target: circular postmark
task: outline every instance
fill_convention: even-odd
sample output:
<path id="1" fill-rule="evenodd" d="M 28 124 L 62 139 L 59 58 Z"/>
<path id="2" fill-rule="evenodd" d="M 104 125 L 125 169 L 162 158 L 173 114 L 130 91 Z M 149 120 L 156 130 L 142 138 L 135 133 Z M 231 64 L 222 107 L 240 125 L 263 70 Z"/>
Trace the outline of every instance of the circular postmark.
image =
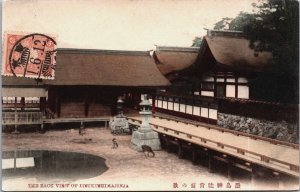
<path id="1" fill-rule="evenodd" d="M 56 41 L 52 38 L 43 34 L 36 33 L 32 34 L 26 35 L 18 39 L 13 36 L 9 37 L 9 43 L 13 44 L 9 54 L 9 66 L 11 73 L 15 76 L 27 77 L 31 77 L 41 79 L 54 79 L 54 74 L 56 63 Z"/>

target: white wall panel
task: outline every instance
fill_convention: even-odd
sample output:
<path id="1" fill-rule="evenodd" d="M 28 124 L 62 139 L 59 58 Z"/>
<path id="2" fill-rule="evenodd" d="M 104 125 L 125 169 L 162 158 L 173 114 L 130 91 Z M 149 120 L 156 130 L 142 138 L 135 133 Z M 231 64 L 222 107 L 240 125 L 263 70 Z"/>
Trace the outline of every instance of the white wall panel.
<path id="1" fill-rule="evenodd" d="M 157 100 L 158 102 L 157 107 L 162 108 L 162 100 Z"/>
<path id="2" fill-rule="evenodd" d="M 226 85 L 226 97 L 235 97 L 235 85 Z"/>
<path id="3" fill-rule="evenodd" d="M 168 108 L 169 110 L 173 110 L 173 102 L 168 102 Z"/>
<path id="4" fill-rule="evenodd" d="M 213 97 L 214 96 L 214 92 L 212 91 L 201 91 L 201 95 L 204 96 L 212 96 Z"/>
<path id="5" fill-rule="evenodd" d="M 21 168 L 34 167 L 35 166 L 34 162 L 34 158 L 32 157 L 28 157 L 24 158 L 16 158 L 16 166 L 17 168 Z"/>
<path id="6" fill-rule="evenodd" d="M 217 119 L 217 110 L 215 109 L 209 109 L 209 118 L 212 119 L 218 120 Z"/>
<path id="7" fill-rule="evenodd" d="M 235 78 L 227 78 L 226 81 L 229 82 L 235 82 Z"/>
<path id="8" fill-rule="evenodd" d="M 249 99 L 249 87 L 247 86 L 238 86 L 238 98 L 242 98 Z"/>
<path id="9" fill-rule="evenodd" d="M 178 103 L 174 103 L 174 111 L 179 111 L 179 104 Z"/>
<path id="10" fill-rule="evenodd" d="M 190 105 L 186 105 L 186 113 L 190 114 L 194 114 L 192 112 L 193 108 L 194 107 Z"/>
<path id="11" fill-rule="evenodd" d="M 167 109 L 167 101 L 163 101 L 163 105 L 162 108 Z"/>
<path id="12" fill-rule="evenodd" d="M 185 112 L 185 104 L 180 104 L 180 112 L 186 113 Z"/>
<path id="13" fill-rule="evenodd" d="M 200 107 L 196 106 L 194 106 L 194 110 L 193 114 L 197 116 L 200 116 Z"/>
<path id="14" fill-rule="evenodd" d="M 208 118 L 208 108 L 201 107 L 201 116 L 204 117 Z"/>
<path id="15" fill-rule="evenodd" d="M 2 169 L 9 169 L 14 168 L 14 159 L 12 158 L 8 159 L 2 159 Z"/>

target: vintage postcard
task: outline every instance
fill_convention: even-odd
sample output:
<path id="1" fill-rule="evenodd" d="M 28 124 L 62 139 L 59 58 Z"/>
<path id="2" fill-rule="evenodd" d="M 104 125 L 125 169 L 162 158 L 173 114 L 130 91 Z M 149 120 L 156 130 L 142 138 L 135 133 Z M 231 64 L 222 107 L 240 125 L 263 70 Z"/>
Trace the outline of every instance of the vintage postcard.
<path id="1" fill-rule="evenodd" d="M 150 0 L 7 0 L 2 3 L 2 105 L 1 137 L 2 143 L 2 191 L 256 191 L 299 191 L 299 0 L 293 0 Z"/>

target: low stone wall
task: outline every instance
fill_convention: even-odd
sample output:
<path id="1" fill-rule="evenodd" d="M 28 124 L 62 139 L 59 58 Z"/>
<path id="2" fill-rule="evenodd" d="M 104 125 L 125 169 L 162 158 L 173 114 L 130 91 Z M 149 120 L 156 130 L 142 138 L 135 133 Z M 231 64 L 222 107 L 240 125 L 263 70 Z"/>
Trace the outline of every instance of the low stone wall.
<path id="1" fill-rule="evenodd" d="M 247 117 L 238 116 L 229 114 L 219 113 L 218 112 L 218 116 L 217 125 L 218 125 L 222 127 L 228 128 L 232 130 L 239 131 L 255 135 L 257 135 L 270 138 L 288 142 L 293 143 L 299 143 L 299 135 L 298 126 L 293 124 L 288 123 L 284 121 L 279 122 L 275 122 Z"/>

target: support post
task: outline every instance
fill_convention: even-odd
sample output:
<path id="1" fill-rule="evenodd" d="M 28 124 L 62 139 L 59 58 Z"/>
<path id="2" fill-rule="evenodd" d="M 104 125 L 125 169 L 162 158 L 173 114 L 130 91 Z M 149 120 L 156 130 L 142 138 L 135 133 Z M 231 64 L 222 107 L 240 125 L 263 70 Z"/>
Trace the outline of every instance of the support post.
<path id="1" fill-rule="evenodd" d="M 228 164 L 227 177 L 229 180 L 229 181 L 233 181 L 233 168 L 232 161 L 230 160 L 228 160 Z"/>
<path id="2" fill-rule="evenodd" d="M 197 165 L 198 161 L 197 163 L 197 150 L 196 146 L 193 145 L 192 148 L 192 163 L 193 165 Z"/>
<path id="3" fill-rule="evenodd" d="M 275 188 L 280 189 L 282 182 L 280 173 L 273 171 L 272 174 L 272 178 L 273 178 L 275 182 L 274 185 L 275 183 L 274 187 L 277 187 Z"/>
<path id="4" fill-rule="evenodd" d="M 41 126 L 40 133 L 45 133 L 44 127 L 44 123 L 42 123 Z"/>
<path id="5" fill-rule="evenodd" d="M 16 172 L 16 162 L 17 156 L 17 152 L 18 151 L 14 150 L 14 172 Z"/>
<path id="6" fill-rule="evenodd" d="M 81 135 L 85 134 L 83 121 L 81 121 L 81 124 L 79 130 L 79 135 Z"/>
<path id="7" fill-rule="evenodd" d="M 257 186 L 258 178 L 257 167 L 254 165 L 252 165 L 251 180 L 251 185 L 255 186 L 256 184 Z"/>
<path id="8" fill-rule="evenodd" d="M 14 106 L 15 110 L 14 117 L 14 124 L 15 122 L 14 127 L 15 128 L 14 131 L 11 133 L 15 134 L 19 134 L 20 133 L 17 128 L 18 128 L 18 121 L 17 106 L 17 97 L 15 97 L 15 101 Z"/>
<path id="9" fill-rule="evenodd" d="M 60 118 L 61 112 L 61 95 L 59 93 L 59 88 L 55 88 L 55 113 L 56 113 L 58 118 Z"/>
<path id="10" fill-rule="evenodd" d="M 208 165 L 209 173 L 214 173 L 215 172 L 213 164 L 213 158 L 211 154 L 208 154 Z"/>
<path id="11" fill-rule="evenodd" d="M 182 159 L 183 157 L 183 153 L 182 144 L 179 140 L 178 143 L 178 158 Z"/>
<path id="12" fill-rule="evenodd" d="M 85 117 L 88 117 L 89 115 L 89 109 L 90 101 L 90 97 L 88 95 L 89 91 L 88 88 L 85 92 L 84 105 L 84 111 L 85 109 L 84 113 Z"/>
<path id="13" fill-rule="evenodd" d="M 170 140 L 170 138 L 166 136 L 165 138 L 166 144 L 166 148 L 168 153 L 170 153 L 171 152 L 169 138 Z"/>
<path id="14" fill-rule="evenodd" d="M 155 106 L 156 102 L 156 95 L 154 94 L 152 94 L 152 113 L 155 114 L 156 110 L 156 104 Z"/>

